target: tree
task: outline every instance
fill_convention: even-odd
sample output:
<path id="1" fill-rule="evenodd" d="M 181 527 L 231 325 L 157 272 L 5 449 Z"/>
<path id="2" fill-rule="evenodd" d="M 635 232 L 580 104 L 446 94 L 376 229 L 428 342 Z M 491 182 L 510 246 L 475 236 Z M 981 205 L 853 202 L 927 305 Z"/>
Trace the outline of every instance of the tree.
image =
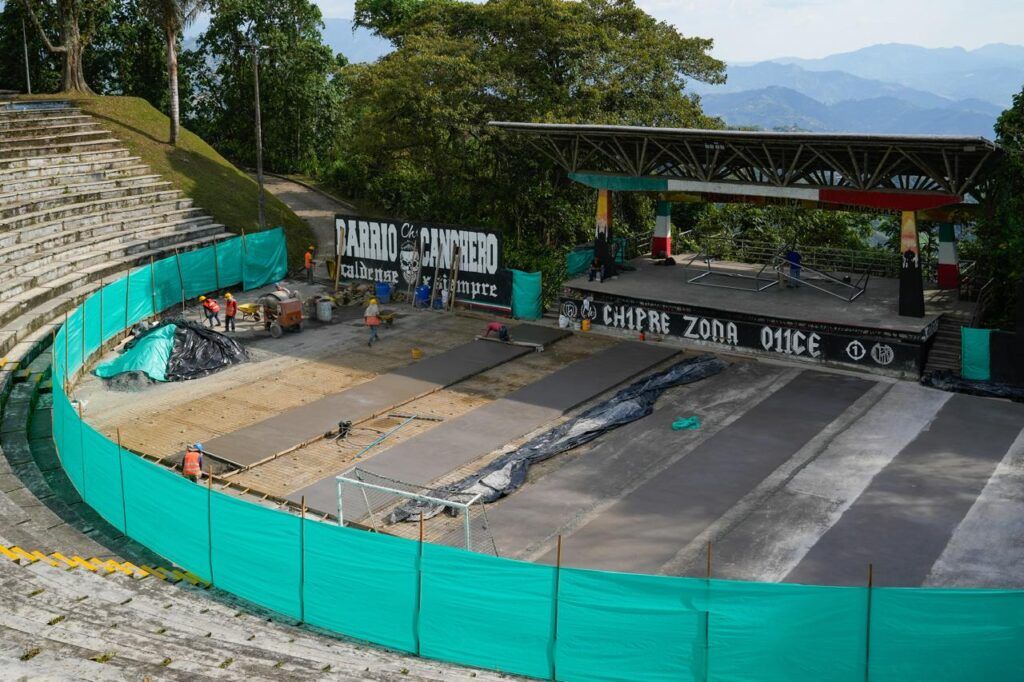
<path id="1" fill-rule="evenodd" d="M 210 25 L 198 43 L 203 65 L 192 94 L 194 112 L 190 125 L 228 157 L 246 166 L 254 163 L 255 137 L 253 118 L 253 40 L 261 47 L 260 82 L 266 168 L 280 172 L 315 171 L 320 163 L 334 155 L 334 128 L 340 110 L 336 88 L 331 80 L 336 68 L 335 57 L 321 39 L 322 20 L 320 10 L 308 0 L 281 0 L 275 3 L 256 0 L 222 0 L 214 5 Z"/>
<path id="2" fill-rule="evenodd" d="M 417 218 L 478 224 L 504 230 L 512 263 L 522 254 L 523 263 L 575 243 L 592 226 L 595 192 L 572 182 L 533 149 L 487 125 L 490 120 L 609 123 L 643 125 L 718 127 L 721 122 L 703 115 L 698 98 L 685 90 L 689 78 L 722 83 L 725 65 L 707 55 L 713 41 L 683 36 L 673 27 L 650 17 L 630 0 L 494 0 L 481 4 L 444 0 L 359 0 L 356 4 L 356 21 L 391 40 L 398 49 L 375 63 L 349 66 L 342 74 L 347 93 L 343 107 L 351 120 L 342 143 L 343 152 L 327 177 L 349 194 L 368 198 L 387 211 Z M 650 224 L 654 208 L 647 197 L 624 194 L 615 206 L 616 216 Z"/>
<path id="3" fill-rule="evenodd" d="M 197 17 L 209 4 L 204 0 L 145 0 L 145 8 L 147 13 L 154 18 L 164 32 L 168 83 L 169 117 L 170 121 L 169 139 L 170 145 L 177 145 L 180 126 L 179 84 L 178 71 L 178 45 L 182 31 L 194 22 Z"/>
<path id="4" fill-rule="evenodd" d="M 998 143 L 1002 146 L 1004 154 L 999 166 L 985 186 L 980 215 L 975 227 L 977 264 L 979 271 L 992 278 L 993 296 L 986 312 L 987 321 L 993 326 L 1012 327 L 1015 321 L 1016 284 L 1024 275 L 1024 89 L 1013 97 L 1012 106 L 1003 112 L 998 119 L 995 128 Z"/>
<path id="5" fill-rule="evenodd" d="M 56 0 L 55 6 L 44 0 L 21 0 L 49 53 L 63 55 L 62 74 L 62 91 L 72 93 L 94 94 L 86 81 L 83 65 L 83 55 L 89 43 L 95 24 L 92 20 L 97 12 L 103 11 L 110 0 Z M 50 39 L 37 15 L 36 6 L 40 6 L 44 9 L 55 9 L 61 44 L 55 45 Z M 83 32 L 80 27 L 84 22 L 88 30 Z"/>

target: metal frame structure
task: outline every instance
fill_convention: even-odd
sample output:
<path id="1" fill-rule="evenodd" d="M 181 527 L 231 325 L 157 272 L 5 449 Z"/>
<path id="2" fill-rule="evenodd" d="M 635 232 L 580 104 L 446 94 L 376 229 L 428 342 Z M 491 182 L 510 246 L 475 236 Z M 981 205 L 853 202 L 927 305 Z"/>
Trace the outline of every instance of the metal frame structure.
<path id="1" fill-rule="evenodd" d="M 338 525 L 343 527 L 345 523 L 343 500 L 343 487 L 348 484 L 361 490 L 373 531 L 379 532 L 377 514 L 380 510 L 372 506 L 366 493 L 367 489 L 373 490 L 396 497 L 455 509 L 459 511 L 462 515 L 466 549 L 472 551 L 472 539 L 470 509 L 481 498 L 480 494 L 474 495 L 466 502 L 458 502 L 448 499 L 444 499 L 371 483 L 341 474 L 336 477 Z M 358 476 L 359 470 L 354 468 L 353 472 Z"/>
<path id="2" fill-rule="evenodd" d="M 837 298 L 850 304 L 865 293 L 870 276 L 870 272 L 863 272 L 856 283 L 846 282 L 835 276 L 801 264 L 801 270 L 807 271 L 828 282 L 853 292 L 848 296 L 842 295 L 814 283 L 813 279 L 807 278 L 794 278 L 784 269 L 791 263 L 782 255 L 776 255 L 772 262 L 772 266 L 776 268 L 781 276 L 794 282 L 799 286 L 807 286 L 811 288 Z"/>
<path id="3" fill-rule="evenodd" d="M 774 132 L 641 127 L 627 126 L 490 122 L 492 126 L 515 133 L 570 174 L 591 172 L 643 180 L 667 179 L 678 181 L 674 190 L 804 200 L 903 210 L 923 210 L 940 206 L 977 202 L 985 177 L 1001 154 L 1001 147 L 982 137 Z M 877 206 L 881 193 L 892 206 Z M 610 189 L 659 190 L 653 186 Z M 805 190 L 824 192 L 819 197 Z"/>

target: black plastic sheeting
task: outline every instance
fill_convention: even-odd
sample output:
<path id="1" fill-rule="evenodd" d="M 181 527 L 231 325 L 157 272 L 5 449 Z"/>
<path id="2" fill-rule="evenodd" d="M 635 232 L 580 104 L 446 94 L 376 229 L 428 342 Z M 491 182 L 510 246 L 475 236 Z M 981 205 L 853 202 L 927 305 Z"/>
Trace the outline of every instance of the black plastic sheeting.
<path id="1" fill-rule="evenodd" d="M 522 485 L 531 464 L 543 461 L 591 441 L 609 431 L 647 416 L 653 411 L 655 403 L 664 391 L 672 387 L 691 383 L 717 374 L 727 367 L 727 363 L 710 354 L 706 354 L 682 361 L 663 371 L 644 378 L 617 392 L 613 397 L 588 409 L 576 417 L 537 436 L 515 450 L 500 457 L 480 471 L 453 484 L 436 489 L 427 494 L 434 497 L 481 495 L 480 501 L 493 502 L 515 491 Z M 446 507 L 411 501 L 391 513 L 389 523 L 418 520 L 421 511 L 424 519 L 432 518 Z"/>
<path id="2" fill-rule="evenodd" d="M 167 363 L 166 374 L 167 381 L 183 381 L 201 378 L 249 359 L 248 352 L 239 342 L 198 323 L 183 319 L 164 319 L 158 324 L 148 327 L 136 326 L 133 330 L 133 338 L 125 344 L 125 350 L 129 349 L 141 338 L 159 328 L 169 324 L 176 326 L 172 351 Z"/>
<path id="3" fill-rule="evenodd" d="M 923 375 L 920 381 L 922 385 L 947 391 L 985 397 L 1005 398 L 1017 402 L 1024 402 L 1024 387 L 1019 387 L 997 382 L 968 380 L 956 375 L 948 370 L 940 370 Z"/>

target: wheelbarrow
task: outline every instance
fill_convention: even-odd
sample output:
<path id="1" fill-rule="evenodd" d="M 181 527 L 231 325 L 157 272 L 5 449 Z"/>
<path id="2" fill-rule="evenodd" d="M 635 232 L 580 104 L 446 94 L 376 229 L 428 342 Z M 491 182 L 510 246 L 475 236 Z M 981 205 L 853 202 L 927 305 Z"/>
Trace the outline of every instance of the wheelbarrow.
<path id="1" fill-rule="evenodd" d="M 261 320 L 261 306 L 257 303 L 247 303 L 238 305 L 238 310 L 241 314 L 243 321 L 248 320 L 256 322 Z"/>

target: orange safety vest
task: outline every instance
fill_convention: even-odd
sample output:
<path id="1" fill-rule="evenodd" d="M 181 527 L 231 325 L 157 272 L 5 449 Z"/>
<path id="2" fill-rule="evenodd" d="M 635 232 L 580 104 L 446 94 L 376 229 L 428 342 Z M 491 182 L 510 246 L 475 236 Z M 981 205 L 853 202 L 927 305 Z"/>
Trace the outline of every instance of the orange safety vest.
<path id="1" fill-rule="evenodd" d="M 183 473 L 187 476 L 197 476 L 201 474 L 200 459 L 201 453 L 195 450 L 190 450 L 185 453 L 183 465 Z"/>
<path id="2" fill-rule="evenodd" d="M 305 253 L 304 260 L 305 268 L 310 269 L 312 266 L 313 261 L 313 257 L 312 252 L 308 251 Z"/>
<path id="3" fill-rule="evenodd" d="M 219 313 L 220 307 L 218 303 L 213 299 L 207 299 L 202 305 L 212 314 Z"/>
<path id="4" fill-rule="evenodd" d="M 234 317 L 237 312 L 237 303 L 234 299 L 230 299 L 226 301 L 226 317 Z"/>

